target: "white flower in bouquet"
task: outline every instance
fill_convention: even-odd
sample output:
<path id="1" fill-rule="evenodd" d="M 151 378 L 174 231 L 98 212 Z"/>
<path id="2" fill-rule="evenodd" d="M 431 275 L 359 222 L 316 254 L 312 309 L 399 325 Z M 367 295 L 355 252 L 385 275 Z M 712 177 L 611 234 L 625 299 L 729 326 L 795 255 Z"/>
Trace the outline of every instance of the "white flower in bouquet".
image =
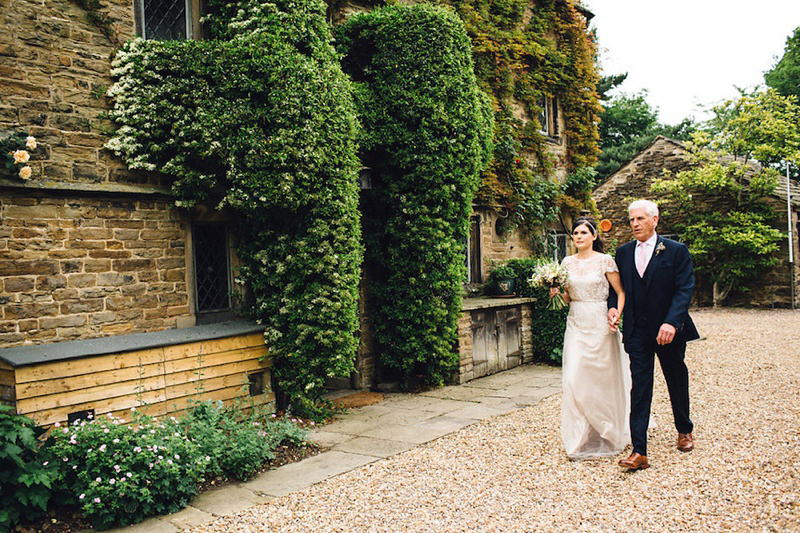
<path id="1" fill-rule="evenodd" d="M 567 270 L 561 265 L 553 261 L 546 261 L 537 266 L 529 282 L 532 286 L 542 288 L 560 288 L 558 293 L 551 297 L 548 305 L 548 309 L 553 310 L 558 310 L 563 308 L 567 305 L 561 294 L 560 289 L 567 281 Z"/>

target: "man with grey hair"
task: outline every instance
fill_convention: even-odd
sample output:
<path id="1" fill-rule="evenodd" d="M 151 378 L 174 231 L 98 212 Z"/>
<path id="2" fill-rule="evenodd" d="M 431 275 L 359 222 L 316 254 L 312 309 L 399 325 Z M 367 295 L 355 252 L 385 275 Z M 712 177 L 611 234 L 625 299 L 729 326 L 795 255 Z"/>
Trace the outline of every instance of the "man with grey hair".
<path id="1" fill-rule="evenodd" d="M 653 390 L 655 356 L 657 355 L 667 384 L 676 428 L 678 432 L 677 445 L 679 450 L 688 452 L 693 449 L 693 424 L 689 416 L 689 388 L 688 371 L 684 361 L 686 342 L 700 337 L 688 313 L 694 285 L 694 277 L 690 253 L 685 245 L 658 235 L 655 230 L 659 219 L 658 205 L 648 200 L 637 200 L 628 206 L 629 220 L 635 240 L 619 247 L 615 257 L 626 296 L 624 308 L 621 314 L 617 307 L 616 292 L 610 291 L 608 318 L 611 328 L 618 326 L 622 314 L 623 341 L 630 358 L 632 383 L 630 424 L 633 449 L 629 457 L 618 462 L 621 466 L 633 470 L 648 469 L 647 448 L 647 434 Z"/>

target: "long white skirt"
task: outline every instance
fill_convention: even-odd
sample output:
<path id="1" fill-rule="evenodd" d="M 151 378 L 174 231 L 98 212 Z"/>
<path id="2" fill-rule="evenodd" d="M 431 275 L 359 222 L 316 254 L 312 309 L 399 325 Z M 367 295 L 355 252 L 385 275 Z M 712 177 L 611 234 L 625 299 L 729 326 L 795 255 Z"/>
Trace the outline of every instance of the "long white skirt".
<path id="1" fill-rule="evenodd" d="M 565 334 L 562 367 L 562 440 L 567 456 L 573 459 L 585 459 L 615 455 L 623 451 L 630 442 L 629 418 L 631 385 L 629 359 L 622 345 L 620 333 L 609 331 L 605 318 L 607 311 L 605 302 L 578 302 L 572 301 Z"/>

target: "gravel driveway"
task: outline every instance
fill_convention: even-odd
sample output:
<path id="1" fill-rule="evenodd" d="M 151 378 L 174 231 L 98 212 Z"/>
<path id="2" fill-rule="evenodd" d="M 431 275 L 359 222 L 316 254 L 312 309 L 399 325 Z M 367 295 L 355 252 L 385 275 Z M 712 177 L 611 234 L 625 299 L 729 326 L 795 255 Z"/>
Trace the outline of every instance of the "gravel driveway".
<path id="1" fill-rule="evenodd" d="M 616 465 L 617 458 L 572 463 L 564 456 L 560 443 L 560 395 L 552 396 L 533 406 L 481 422 L 422 446 L 341 475 L 301 491 L 192 530 L 194 532 L 438 532 L 639 531 L 800 531 L 800 311 L 700 310 L 692 313 L 704 340 L 691 343 L 687 349 L 696 450 L 687 454 L 675 450 L 675 432 L 663 377 L 657 369 L 653 411 L 658 426 L 650 430 L 649 449 L 650 469 L 629 474 Z"/>

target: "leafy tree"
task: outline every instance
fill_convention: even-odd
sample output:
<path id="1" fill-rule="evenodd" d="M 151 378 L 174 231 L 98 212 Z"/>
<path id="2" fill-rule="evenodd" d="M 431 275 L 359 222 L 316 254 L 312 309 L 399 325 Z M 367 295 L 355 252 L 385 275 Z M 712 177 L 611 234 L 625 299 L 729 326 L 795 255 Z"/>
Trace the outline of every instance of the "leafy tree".
<path id="1" fill-rule="evenodd" d="M 780 95 L 772 89 L 728 102 L 714 109 L 719 130 L 713 136 L 706 132 L 694 133 L 692 142 L 688 143 L 691 169 L 652 183 L 653 192 L 666 192 L 669 206 L 676 209 L 679 221 L 676 225 L 692 251 L 698 275 L 706 276 L 713 284 L 714 306 L 720 305 L 732 290 L 747 290 L 747 282 L 758 277 L 778 261 L 773 254 L 778 249 L 783 233 L 769 225 L 775 214 L 766 199 L 774 190 L 780 177 L 779 172 L 770 165 L 780 160 L 800 161 L 800 108 L 791 99 Z"/>
<path id="2" fill-rule="evenodd" d="M 800 100 L 800 27 L 797 27 L 792 36 L 788 37 L 783 57 L 778 62 L 773 68 L 765 73 L 765 80 L 767 85 L 785 96 L 794 96 Z"/>
<path id="3" fill-rule="evenodd" d="M 596 168 L 599 180 L 604 180 L 620 168 L 648 145 L 659 135 L 681 140 L 687 139 L 690 132 L 694 130 L 694 123 L 688 118 L 676 125 L 672 126 L 659 123 L 657 109 L 653 109 L 647 101 L 647 90 L 632 94 L 620 93 L 614 96 L 606 96 L 599 126 L 601 153 Z M 625 79 L 615 78 L 604 78 L 606 87 L 610 90 L 618 80 L 620 82 Z"/>

